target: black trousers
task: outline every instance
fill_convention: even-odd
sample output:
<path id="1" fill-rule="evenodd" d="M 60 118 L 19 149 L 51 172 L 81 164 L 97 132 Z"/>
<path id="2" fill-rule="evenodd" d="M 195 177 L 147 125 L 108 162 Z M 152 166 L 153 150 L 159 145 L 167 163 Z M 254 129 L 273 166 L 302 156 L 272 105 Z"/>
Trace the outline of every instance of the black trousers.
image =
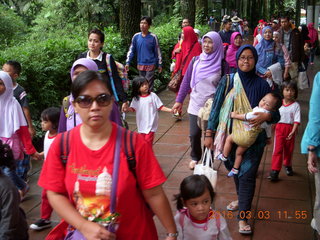
<path id="1" fill-rule="evenodd" d="M 190 155 L 192 160 L 198 161 L 201 160 L 202 152 L 201 140 L 202 134 L 202 130 L 198 127 L 197 122 L 197 118 L 199 118 L 195 115 L 189 114 L 190 131 L 189 139 L 190 137 L 191 149 L 191 153 Z"/>

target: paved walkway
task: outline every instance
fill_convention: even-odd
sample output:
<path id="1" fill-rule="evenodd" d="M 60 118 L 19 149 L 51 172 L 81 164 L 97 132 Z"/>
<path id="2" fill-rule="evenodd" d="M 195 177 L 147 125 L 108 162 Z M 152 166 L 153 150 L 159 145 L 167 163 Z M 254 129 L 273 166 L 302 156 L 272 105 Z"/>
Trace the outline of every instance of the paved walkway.
<path id="1" fill-rule="evenodd" d="M 238 222 L 236 218 L 236 214 L 229 214 L 226 210 L 226 205 L 231 201 L 237 199 L 233 179 L 226 177 L 227 171 L 221 163 L 215 162 L 215 168 L 218 169 L 218 179 L 217 190 L 214 204 L 215 208 L 223 214 L 227 220 L 232 237 L 236 240 L 248 239 L 257 240 L 307 240 L 316 239 L 314 233 L 309 224 L 312 217 L 312 210 L 315 192 L 313 177 L 308 173 L 306 165 L 306 157 L 300 154 L 300 142 L 307 120 L 308 108 L 310 93 L 310 89 L 299 92 L 298 102 L 300 103 L 302 111 L 302 121 L 296 141 L 296 145 L 294 153 L 293 166 L 295 176 L 287 177 L 283 170 L 280 174 L 280 181 L 276 183 L 268 182 L 267 177 L 270 170 L 270 166 L 272 150 L 272 145 L 267 147 L 259 168 L 257 183 L 252 209 L 253 218 L 249 222 L 253 226 L 254 234 L 251 236 L 243 236 L 238 233 Z M 171 203 L 173 212 L 175 212 L 174 202 L 172 200 L 174 194 L 178 193 L 178 187 L 183 178 L 193 173 L 188 168 L 190 150 L 188 132 L 189 134 L 189 127 L 188 116 L 186 112 L 187 100 L 184 105 L 184 111 L 183 120 L 177 122 L 167 113 L 161 112 L 159 127 L 155 139 L 154 150 L 160 164 L 168 179 L 164 186 L 165 191 Z M 39 217 L 39 213 L 41 194 L 41 189 L 36 185 L 41 166 L 39 162 L 33 162 L 33 168 L 30 180 L 31 189 L 27 196 L 26 200 L 21 204 L 27 214 L 28 224 L 32 223 Z M 170 107 L 174 104 L 175 95 L 168 91 L 163 91 L 159 95 L 165 105 Z M 30 230 L 30 240 L 43 240 L 50 229 L 39 232 Z M 316 64 L 309 69 L 309 75 L 311 80 L 320 67 L 319 58 Z M 127 119 L 129 123 L 130 129 L 135 129 L 135 118 L 133 114 L 128 114 Z M 159 239 L 164 239 L 165 231 L 156 219 L 159 235 Z M 55 225 L 59 222 L 59 217 L 54 213 L 52 219 Z"/>

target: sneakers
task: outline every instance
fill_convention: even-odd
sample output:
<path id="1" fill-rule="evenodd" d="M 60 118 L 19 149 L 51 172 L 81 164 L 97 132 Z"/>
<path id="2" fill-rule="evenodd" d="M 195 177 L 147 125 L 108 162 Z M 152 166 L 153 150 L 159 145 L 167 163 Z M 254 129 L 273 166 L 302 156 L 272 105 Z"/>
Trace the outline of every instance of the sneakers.
<path id="1" fill-rule="evenodd" d="M 40 231 L 38 230 L 43 230 L 43 229 L 51 227 L 51 221 L 49 220 L 44 219 L 40 219 L 34 223 L 30 225 L 30 229 L 36 230 Z"/>
<path id="2" fill-rule="evenodd" d="M 291 166 L 286 166 L 288 167 L 284 167 L 286 168 L 286 172 L 287 176 L 293 176 L 293 170 Z"/>
<path id="3" fill-rule="evenodd" d="M 228 160 L 227 159 L 222 153 L 220 153 L 217 158 L 219 160 L 224 162 Z"/>
<path id="4" fill-rule="evenodd" d="M 189 168 L 190 170 L 194 170 L 195 166 L 197 163 L 197 161 L 193 160 L 192 159 L 189 163 Z"/>
<path id="5" fill-rule="evenodd" d="M 269 174 L 268 179 L 270 179 L 272 181 L 277 181 L 279 178 L 279 171 L 273 170 L 270 172 L 270 176 Z"/>
<path id="6" fill-rule="evenodd" d="M 233 168 L 232 169 L 228 174 L 227 176 L 229 177 L 233 177 L 233 176 L 238 174 L 239 173 L 239 169 Z"/>

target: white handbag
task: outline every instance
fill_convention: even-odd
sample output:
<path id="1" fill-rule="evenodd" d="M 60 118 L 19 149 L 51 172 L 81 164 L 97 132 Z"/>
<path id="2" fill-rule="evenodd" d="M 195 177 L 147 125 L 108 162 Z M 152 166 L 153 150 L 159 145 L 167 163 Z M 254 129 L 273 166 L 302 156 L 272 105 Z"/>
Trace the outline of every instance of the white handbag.
<path id="1" fill-rule="evenodd" d="M 309 80 L 308 78 L 306 69 L 303 63 L 301 63 L 301 66 L 299 68 L 298 80 L 297 84 L 299 89 L 303 90 L 304 89 L 309 88 Z"/>
<path id="2" fill-rule="evenodd" d="M 212 168 L 213 167 L 212 154 L 210 149 L 206 148 L 202 158 L 200 162 L 199 160 L 199 163 L 195 165 L 194 172 L 195 175 L 204 175 L 208 178 L 214 189 L 216 188 L 217 180 L 217 171 Z"/>

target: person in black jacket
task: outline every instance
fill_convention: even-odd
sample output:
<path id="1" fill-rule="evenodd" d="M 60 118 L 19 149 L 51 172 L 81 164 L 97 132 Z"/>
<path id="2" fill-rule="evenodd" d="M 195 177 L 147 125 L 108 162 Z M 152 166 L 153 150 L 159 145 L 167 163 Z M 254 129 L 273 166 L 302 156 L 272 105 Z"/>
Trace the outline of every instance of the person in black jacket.
<path id="1" fill-rule="evenodd" d="M 107 68 L 107 63 L 106 59 L 108 54 L 102 51 L 103 46 L 105 37 L 103 32 L 98 29 L 92 29 L 88 34 L 88 48 L 89 50 L 80 54 L 77 59 L 82 58 L 88 58 L 93 60 L 98 66 L 98 71 L 101 73 L 105 73 L 106 77 L 110 82 L 110 77 Z M 117 102 L 122 102 L 121 111 L 127 110 L 128 106 L 128 102 L 127 95 L 124 90 L 121 79 L 118 73 L 116 64 L 112 56 L 110 56 L 110 65 L 112 72 L 112 77 L 114 82 L 115 90 L 114 96 L 118 96 L 116 98 Z"/>
<path id="2" fill-rule="evenodd" d="M 28 240 L 28 226 L 26 221 L 26 217 L 24 211 L 19 207 L 20 201 L 20 196 L 16 187 L 10 178 L 3 174 L 1 169 L 6 167 L 11 169 L 14 168 L 14 160 L 12 151 L 8 144 L 3 144 L 0 139 L 0 239 L 17 240 Z"/>

